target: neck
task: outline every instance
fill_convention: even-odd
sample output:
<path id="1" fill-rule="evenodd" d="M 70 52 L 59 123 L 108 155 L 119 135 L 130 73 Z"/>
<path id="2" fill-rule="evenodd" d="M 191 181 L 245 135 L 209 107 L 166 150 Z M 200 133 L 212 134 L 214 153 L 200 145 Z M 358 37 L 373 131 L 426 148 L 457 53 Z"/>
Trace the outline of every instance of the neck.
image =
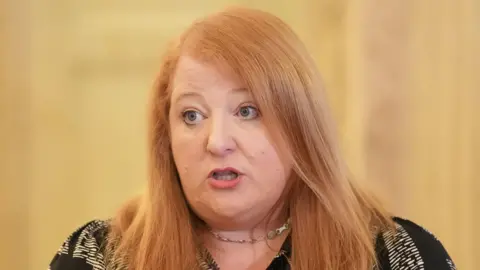
<path id="1" fill-rule="evenodd" d="M 202 240 L 204 246 L 213 257 L 221 269 L 266 269 L 275 256 L 278 254 L 282 246 L 289 234 L 289 230 L 286 230 L 272 239 L 266 237 L 269 231 L 282 227 L 286 222 L 288 218 L 288 213 L 280 208 L 273 213 L 270 219 L 265 218 L 260 221 L 256 220 L 245 220 L 241 223 L 239 219 L 234 222 L 224 222 L 228 219 L 208 220 L 206 227 L 198 228 L 198 233 Z M 234 240 L 244 240 L 261 238 L 262 240 L 251 243 L 239 243 L 224 241 L 214 236 L 213 232 L 218 236 Z M 223 222 L 216 222 L 222 220 Z"/>
<path id="2" fill-rule="evenodd" d="M 222 241 L 216 238 L 208 231 L 204 231 L 202 235 L 203 237 L 205 247 L 212 256 L 221 269 L 266 269 L 274 258 L 278 255 L 282 247 L 282 246 L 289 234 L 289 230 L 284 232 L 271 240 L 267 239 L 253 243 L 244 243 L 242 244 Z M 267 230 L 255 229 L 254 230 L 238 231 L 221 231 L 222 235 L 234 239 L 248 239 L 250 235 L 254 236 L 258 235 L 259 236 L 266 235 Z"/>
<path id="3" fill-rule="evenodd" d="M 286 226 L 287 218 L 282 216 L 282 218 L 273 219 L 267 225 L 266 221 L 263 222 L 245 229 L 230 230 L 211 228 L 203 228 L 200 232 L 205 247 L 213 253 L 227 253 L 234 252 L 238 255 L 241 250 L 248 251 L 256 250 L 256 253 L 263 254 L 269 251 L 278 252 L 289 233 L 289 224 Z M 268 233 L 275 232 L 280 229 L 280 233 L 271 235 L 268 238 Z"/>
<path id="4" fill-rule="evenodd" d="M 244 240 L 248 243 L 256 242 L 259 240 L 266 239 L 269 233 L 275 232 L 277 229 L 281 229 L 281 234 L 286 234 L 285 229 L 285 225 L 288 219 L 288 216 L 285 211 L 279 209 L 268 218 L 264 218 L 260 220 L 251 219 L 242 221 L 238 220 L 233 221 L 229 219 L 226 219 L 229 222 L 217 222 L 225 219 L 217 220 L 209 220 L 201 234 L 210 234 L 210 236 L 216 236 L 217 240 L 224 240 L 224 242 L 229 242 L 228 240 L 232 240 L 231 242 L 236 242 Z"/>

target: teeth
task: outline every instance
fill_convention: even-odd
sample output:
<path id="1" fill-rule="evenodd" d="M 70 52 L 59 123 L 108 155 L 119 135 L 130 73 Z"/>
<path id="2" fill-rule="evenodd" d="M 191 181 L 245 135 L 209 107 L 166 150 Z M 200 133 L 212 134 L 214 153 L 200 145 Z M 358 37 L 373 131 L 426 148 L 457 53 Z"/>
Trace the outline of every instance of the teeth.
<path id="1" fill-rule="evenodd" d="M 227 181 L 232 180 L 237 178 L 239 176 L 236 173 L 232 172 L 228 172 L 224 173 L 215 173 L 213 174 L 213 178 L 217 180 L 222 180 Z"/>

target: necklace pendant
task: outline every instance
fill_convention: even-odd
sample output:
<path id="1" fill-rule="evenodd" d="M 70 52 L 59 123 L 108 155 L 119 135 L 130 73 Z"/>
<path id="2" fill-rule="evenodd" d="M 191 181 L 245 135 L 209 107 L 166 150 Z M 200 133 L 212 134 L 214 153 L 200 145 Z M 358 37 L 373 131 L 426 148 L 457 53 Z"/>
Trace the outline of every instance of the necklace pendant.
<path id="1" fill-rule="evenodd" d="M 267 237 L 270 241 L 271 240 L 277 235 L 276 231 L 270 231 L 267 235 Z"/>

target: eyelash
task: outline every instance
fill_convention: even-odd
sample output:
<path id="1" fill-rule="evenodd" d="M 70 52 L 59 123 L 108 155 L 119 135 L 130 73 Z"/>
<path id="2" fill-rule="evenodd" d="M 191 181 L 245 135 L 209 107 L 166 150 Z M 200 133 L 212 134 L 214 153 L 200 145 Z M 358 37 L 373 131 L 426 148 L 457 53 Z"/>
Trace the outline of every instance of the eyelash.
<path id="1" fill-rule="evenodd" d="M 260 116 L 260 112 L 259 111 L 255 106 L 251 105 L 243 105 L 241 106 L 240 106 L 236 113 L 236 115 L 239 115 L 242 109 L 245 108 L 253 109 L 255 112 L 256 114 L 253 118 L 249 119 L 246 120 L 250 120 L 258 118 Z"/>
<path id="2" fill-rule="evenodd" d="M 243 119 L 248 120 L 253 120 L 261 116 L 260 112 L 257 107 L 256 107 L 252 105 L 241 105 L 236 112 L 235 115 L 238 116 L 243 117 L 239 115 L 241 110 L 241 109 L 246 108 L 252 109 L 255 111 L 256 115 L 253 117 L 248 119 L 246 118 Z M 185 122 L 186 125 L 191 126 L 196 125 L 193 123 L 187 123 L 186 119 L 187 115 L 187 113 L 192 112 L 194 112 L 200 115 L 205 118 L 205 116 L 197 110 L 191 109 L 187 109 L 189 110 L 184 110 L 180 115 L 181 119 Z"/>
<path id="3" fill-rule="evenodd" d="M 180 115 L 182 119 L 186 125 L 191 126 L 196 125 L 193 123 L 189 123 L 186 121 L 187 113 L 192 112 L 194 112 L 200 115 L 205 118 L 198 110 L 189 109 L 184 111 Z"/>

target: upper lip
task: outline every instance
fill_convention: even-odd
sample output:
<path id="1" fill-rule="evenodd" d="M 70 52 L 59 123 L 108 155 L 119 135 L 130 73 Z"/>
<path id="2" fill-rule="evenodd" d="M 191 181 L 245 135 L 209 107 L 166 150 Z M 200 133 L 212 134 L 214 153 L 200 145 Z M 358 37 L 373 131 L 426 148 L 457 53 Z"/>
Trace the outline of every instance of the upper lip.
<path id="1" fill-rule="evenodd" d="M 212 170 L 209 174 L 209 177 L 212 177 L 214 173 L 217 173 L 229 171 L 236 173 L 238 175 L 239 175 L 242 173 L 236 169 L 232 167 L 225 167 L 223 168 L 216 168 Z"/>

